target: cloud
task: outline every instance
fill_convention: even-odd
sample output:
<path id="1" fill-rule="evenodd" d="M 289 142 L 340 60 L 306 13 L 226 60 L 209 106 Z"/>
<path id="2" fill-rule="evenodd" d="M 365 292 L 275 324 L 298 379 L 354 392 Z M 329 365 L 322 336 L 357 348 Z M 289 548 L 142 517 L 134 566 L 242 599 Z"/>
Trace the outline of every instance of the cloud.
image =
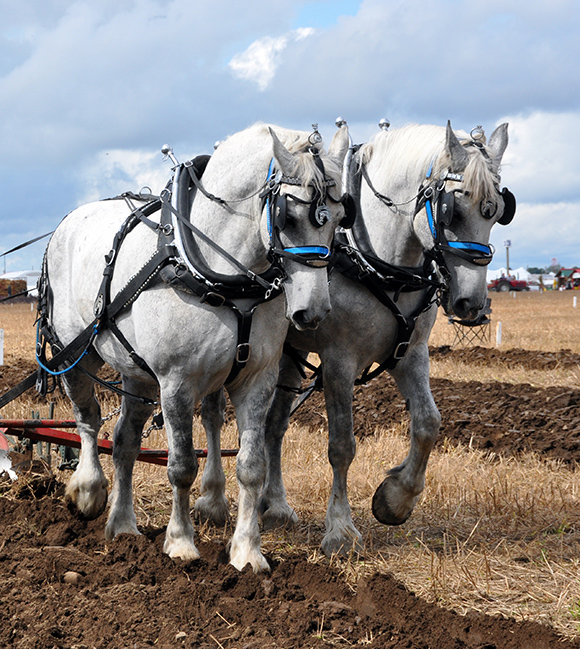
<path id="1" fill-rule="evenodd" d="M 234 76 L 238 78 L 256 83 L 259 89 L 263 91 L 269 86 L 281 61 L 281 55 L 291 41 L 300 41 L 314 34 L 315 30 L 311 28 L 300 28 L 277 38 L 265 37 L 254 42 L 243 52 L 235 55 L 231 60 L 228 65 Z"/>
<path id="2" fill-rule="evenodd" d="M 560 202 L 564 200 L 580 201 L 580 165 L 578 165 L 578 148 L 574 135 L 580 132 L 580 113 L 568 111 L 564 112 L 544 112 L 536 111 L 530 115 L 518 115 L 505 117 L 501 121 L 509 122 L 509 145 L 505 155 L 502 175 L 504 182 L 520 194 L 525 195 L 527 202 Z"/>
<path id="3" fill-rule="evenodd" d="M 503 181 L 517 196 L 520 210 L 513 224 L 498 232 L 496 246 L 513 231 L 513 255 L 522 255 L 519 266 L 532 262 L 546 247 L 555 250 L 549 256 L 574 255 L 570 241 L 577 241 L 580 176 L 574 142 L 580 125 L 580 42 L 577 37 L 580 9 L 578 0 L 529 0 L 436 0 L 363 0 L 355 15 L 343 15 L 343 1 L 269 0 L 266 12 L 263 0 L 196 2 L 189 0 L 47 0 L 4 3 L 0 33 L 0 191 L 5 198 L 0 211 L 4 250 L 48 230 L 78 202 L 164 181 L 170 170 L 156 158 L 164 141 L 173 145 L 179 159 L 211 151 L 214 142 L 259 120 L 304 129 L 317 121 L 327 142 L 334 131 L 333 121 L 340 114 L 348 120 L 355 143 L 365 141 L 375 132 L 379 118 L 389 117 L 394 127 L 411 122 L 444 124 L 450 118 L 454 127 L 467 130 L 482 123 L 488 133 L 501 121 L 510 122 L 510 143 L 504 160 Z M 304 7 L 336 13 L 311 25 L 324 28 L 291 31 L 297 25 L 308 28 Z M 563 242 L 556 230 L 569 222 L 568 240 Z M 533 221 L 534 232 L 523 231 Z"/>
<path id="4" fill-rule="evenodd" d="M 146 188 L 156 195 L 160 193 L 169 179 L 171 164 L 162 161 L 162 156 L 160 152 L 133 150 L 113 150 L 102 152 L 82 169 L 79 175 L 82 191 L 78 201 L 78 205 L 115 196 L 127 191 L 137 193 Z"/>

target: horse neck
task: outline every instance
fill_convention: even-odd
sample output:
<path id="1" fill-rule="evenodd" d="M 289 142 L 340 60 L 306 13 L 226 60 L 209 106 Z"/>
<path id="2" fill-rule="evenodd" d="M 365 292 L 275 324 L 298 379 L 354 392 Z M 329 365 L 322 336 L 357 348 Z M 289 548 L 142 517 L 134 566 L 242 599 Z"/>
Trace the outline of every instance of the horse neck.
<path id="1" fill-rule="evenodd" d="M 423 247 L 414 230 L 414 215 L 417 191 L 421 180 L 411 180 L 402 173 L 398 173 L 390 178 L 388 183 L 382 183 L 379 176 L 375 185 L 373 170 L 377 165 L 368 164 L 367 170 L 375 189 L 392 200 L 395 206 L 389 207 L 377 198 L 363 179 L 361 189 L 361 200 L 362 216 L 369 235 L 369 239 L 377 255 L 384 261 L 399 266 L 414 267 L 421 266 L 424 261 Z"/>
<path id="2" fill-rule="evenodd" d="M 210 161 L 202 179 L 203 186 L 212 194 L 227 201 L 231 210 L 209 199 L 197 192 L 191 211 L 191 221 L 221 247 L 254 272 L 263 272 L 269 265 L 266 255 L 265 235 L 262 231 L 263 224 L 261 199 L 255 193 L 265 181 L 270 155 L 265 149 L 262 156 L 250 150 L 233 150 L 219 156 L 219 148 Z M 208 245 L 200 241 L 200 248 L 207 264 L 218 273 L 230 274 L 239 272 L 221 255 Z"/>

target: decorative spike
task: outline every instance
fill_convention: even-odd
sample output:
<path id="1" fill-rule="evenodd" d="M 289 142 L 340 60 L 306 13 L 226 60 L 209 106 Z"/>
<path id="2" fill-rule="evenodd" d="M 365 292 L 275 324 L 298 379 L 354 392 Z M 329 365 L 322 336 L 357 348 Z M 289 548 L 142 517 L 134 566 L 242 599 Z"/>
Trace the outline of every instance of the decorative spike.
<path id="1" fill-rule="evenodd" d="M 174 155 L 172 147 L 168 144 L 166 144 L 162 146 L 161 151 L 163 155 L 165 161 L 168 157 L 176 167 L 180 164 Z"/>

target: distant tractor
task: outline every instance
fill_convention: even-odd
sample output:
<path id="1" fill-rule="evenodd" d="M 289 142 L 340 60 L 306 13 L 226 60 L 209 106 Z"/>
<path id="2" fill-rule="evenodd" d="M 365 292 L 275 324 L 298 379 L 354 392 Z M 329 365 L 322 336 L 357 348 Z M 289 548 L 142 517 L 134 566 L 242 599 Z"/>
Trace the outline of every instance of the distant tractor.
<path id="1" fill-rule="evenodd" d="M 517 291 L 525 291 L 529 290 L 529 283 L 525 280 L 518 280 L 514 278 L 502 276 L 500 278 L 492 280 L 488 285 L 488 290 L 500 292 Z"/>

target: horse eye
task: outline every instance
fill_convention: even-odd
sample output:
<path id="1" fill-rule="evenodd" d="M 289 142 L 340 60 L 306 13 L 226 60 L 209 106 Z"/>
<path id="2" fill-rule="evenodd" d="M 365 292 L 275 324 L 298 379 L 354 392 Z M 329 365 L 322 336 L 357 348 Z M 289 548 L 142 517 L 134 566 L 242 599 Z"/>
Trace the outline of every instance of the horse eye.
<path id="1" fill-rule="evenodd" d="M 286 216 L 285 227 L 286 228 L 295 228 L 297 223 L 297 219 L 294 213 L 293 215 L 290 210 L 287 210 Z"/>

